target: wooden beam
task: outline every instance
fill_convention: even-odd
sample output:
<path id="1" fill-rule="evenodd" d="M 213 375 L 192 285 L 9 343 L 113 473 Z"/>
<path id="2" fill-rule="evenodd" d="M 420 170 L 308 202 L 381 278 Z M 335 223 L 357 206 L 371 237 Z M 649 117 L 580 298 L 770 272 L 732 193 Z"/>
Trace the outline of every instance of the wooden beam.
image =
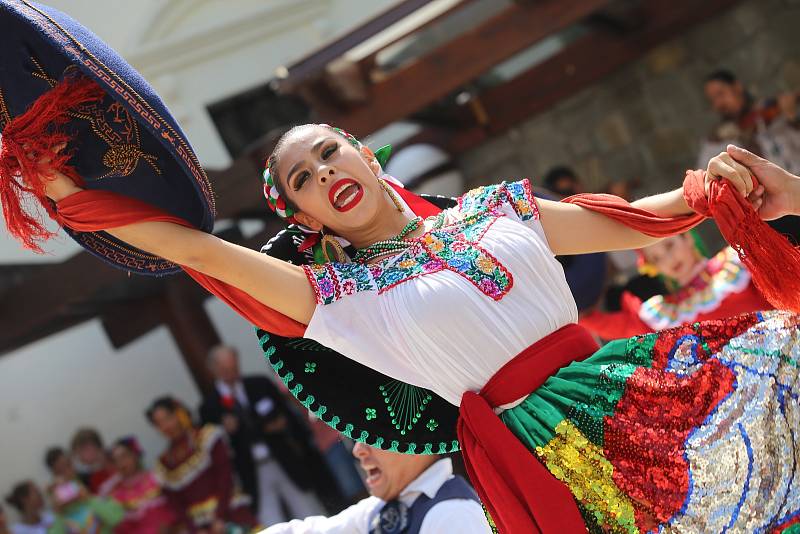
<path id="1" fill-rule="evenodd" d="M 220 343 L 220 338 L 210 318 L 203 307 L 202 300 L 197 298 L 193 291 L 187 289 L 179 284 L 169 284 L 162 299 L 162 318 L 169 329 L 198 388 L 202 392 L 210 391 L 213 387 L 213 379 L 207 365 L 207 359 L 210 349 Z"/>
<path id="2" fill-rule="evenodd" d="M 54 326 L 59 320 L 70 318 L 76 305 L 103 288 L 126 280 L 126 273 L 106 265 L 96 258 L 86 253 L 81 253 L 59 264 L 43 269 L 2 293 L 0 300 L 0 353 L 11 349 L 54 332 Z"/>
<path id="3" fill-rule="evenodd" d="M 440 98 L 445 96 L 484 73 L 497 64 L 538 41 L 582 19 L 607 4 L 609 0 L 574 0 L 567 2 L 556 0 L 544 0 L 531 4 L 513 5 L 476 28 L 462 34 L 448 43 L 389 76 L 371 87 L 370 104 L 323 115 L 323 119 L 340 126 L 360 136 L 364 136 L 392 122 L 406 117 Z"/>
<path id="4" fill-rule="evenodd" d="M 550 108 L 556 103 L 587 88 L 618 69 L 643 55 L 649 50 L 738 2 L 740 0 L 714 0 L 698 3 L 693 0 L 674 0 L 670 2 L 645 2 L 643 6 L 648 24 L 624 36 L 610 32 L 594 32 L 571 44 L 559 54 L 510 81 L 480 94 L 480 98 L 489 116 L 489 124 L 485 127 L 477 127 L 457 133 L 445 147 L 453 153 L 460 153 L 484 142 L 489 138 L 508 130 L 524 120 Z"/>
<path id="5" fill-rule="evenodd" d="M 406 0 L 379 14 L 354 30 L 326 45 L 313 51 L 300 60 L 289 67 L 287 79 L 280 81 L 281 90 L 289 90 L 308 79 L 321 75 L 330 62 L 340 57 L 355 46 L 376 35 L 430 2 L 430 0 Z"/>

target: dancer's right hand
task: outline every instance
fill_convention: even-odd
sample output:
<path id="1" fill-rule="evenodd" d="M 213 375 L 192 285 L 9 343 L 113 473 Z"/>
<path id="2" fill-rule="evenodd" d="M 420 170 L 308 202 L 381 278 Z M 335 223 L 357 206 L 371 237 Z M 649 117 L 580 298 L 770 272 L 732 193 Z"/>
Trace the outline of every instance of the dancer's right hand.
<path id="1" fill-rule="evenodd" d="M 737 162 L 747 167 L 760 183 L 759 189 L 764 188 L 761 205 L 756 209 L 763 220 L 772 220 L 787 215 L 800 214 L 800 177 L 793 175 L 784 169 L 771 162 L 735 145 L 728 145 L 726 151 Z"/>

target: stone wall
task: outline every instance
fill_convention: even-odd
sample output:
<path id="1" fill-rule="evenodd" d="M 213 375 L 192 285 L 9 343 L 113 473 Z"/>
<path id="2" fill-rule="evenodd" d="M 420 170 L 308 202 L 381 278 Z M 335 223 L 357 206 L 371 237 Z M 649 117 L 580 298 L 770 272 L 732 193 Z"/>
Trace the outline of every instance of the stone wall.
<path id="1" fill-rule="evenodd" d="M 502 135 L 463 155 L 459 161 L 470 185 L 485 184 L 516 177 L 529 177 L 539 184 L 543 174 L 553 165 L 566 164 L 577 170 L 590 190 L 598 190 L 611 180 L 641 179 L 642 185 L 635 193 L 639 196 L 679 186 L 685 169 L 695 165 L 699 143 L 717 118 L 707 107 L 702 90 L 702 81 L 710 71 L 723 67 L 733 70 L 756 96 L 772 96 L 777 92 L 800 88 L 800 0 L 748 0 L 652 50 L 648 54 L 546 112 L 535 116 Z"/>

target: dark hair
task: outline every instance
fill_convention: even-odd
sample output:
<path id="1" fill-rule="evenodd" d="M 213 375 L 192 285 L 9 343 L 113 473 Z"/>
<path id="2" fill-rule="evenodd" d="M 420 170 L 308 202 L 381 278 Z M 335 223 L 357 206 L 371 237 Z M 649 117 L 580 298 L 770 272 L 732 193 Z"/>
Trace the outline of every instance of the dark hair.
<path id="1" fill-rule="evenodd" d="M 146 410 L 145 415 L 150 423 L 154 423 L 153 415 L 156 410 L 160 409 L 164 409 L 171 413 L 175 413 L 181 406 L 173 397 L 167 395 L 158 398 L 153 401 L 148 409 Z"/>
<path id="2" fill-rule="evenodd" d="M 564 178 L 568 178 L 573 180 L 577 180 L 577 175 L 570 167 L 564 166 L 557 166 L 550 169 L 546 174 L 544 178 L 544 186 L 547 188 L 552 190 L 560 179 Z"/>
<path id="3" fill-rule="evenodd" d="M 49 448 L 46 452 L 44 457 L 44 461 L 47 467 L 52 470 L 56 462 L 63 456 L 67 456 L 66 452 L 63 448 L 58 446 L 54 446 Z"/>
<path id="4" fill-rule="evenodd" d="M 731 71 L 726 69 L 717 69 L 706 76 L 705 83 L 708 83 L 714 81 L 720 82 L 729 85 L 735 85 L 739 81 L 737 76 Z"/>
<path id="5" fill-rule="evenodd" d="M 279 154 L 282 150 L 289 136 L 299 130 L 311 126 L 315 124 L 302 124 L 296 125 L 283 132 L 279 137 L 267 161 L 267 166 L 270 170 L 270 174 L 274 185 L 286 203 L 287 207 L 296 212 L 299 211 L 296 205 L 288 198 L 286 188 L 284 184 L 279 178 L 277 171 L 279 163 Z"/>
<path id="6" fill-rule="evenodd" d="M 96 429 L 85 427 L 77 430 L 73 436 L 71 442 L 71 450 L 74 451 L 84 445 L 91 444 L 103 450 L 103 445 L 102 438 Z"/>
<path id="7" fill-rule="evenodd" d="M 32 480 L 25 480 L 19 482 L 13 486 L 10 494 L 5 499 L 5 501 L 19 512 L 22 514 L 24 505 L 23 501 L 30 495 L 33 484 Z"/>
<path id="8" fill-rule="evenodd" d="M 113 444 L 112 449 L 119 447 L 121 447 L 125 449 L 139 458 L 144 454 L 138 441 L 134 436 L 130 435 L 131 436 L 125 436 L 120 438 Z"/>

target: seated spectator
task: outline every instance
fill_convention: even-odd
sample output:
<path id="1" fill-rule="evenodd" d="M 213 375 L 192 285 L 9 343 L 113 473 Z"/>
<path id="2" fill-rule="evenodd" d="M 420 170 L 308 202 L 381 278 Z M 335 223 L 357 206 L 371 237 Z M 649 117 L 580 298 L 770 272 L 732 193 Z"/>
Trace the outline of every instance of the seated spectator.
<path id="1" fill-rule="evenodd" d="M 113 475 L 113 470 L 99 433 L 94 428 L 80 428 L 74 435 L 71 441 L 71 452 L 76 463 L 80 478 L 92 493 L 97 493 L 104 482 Z"/>
<path id="2" fill-rule="evenodd" d="M 301 416 L 290 409 L 283 394 L 269 378 L 259 375 L 241 376 L 238 353 L 231 347 L 220 345 L 210 351 L 208 361 L 209 369 L 215 379 L 215 388 L 206 394 L 199 410 L 202 422 L 222 426 L 228 435 L 233 453 L 234 468 L 237 472 L 244 491 L 254 500 L 252 508 L 262 524 L 269 524 L 295 517 L 302 517 L 323 513 L 323 509 L 310 490 L 316 489 L 323 494 L 322 482 L 332 487 L 334 483 L 320 454 L 313 446 L 308 428 Z M 290 512 L 288 518 L 283 508 Z"/>
<path id="3" fill-rule="evenodd" d="M 249 509 L 250 500 L 236 492 L 229 450 L 222 428 L 212 425 L 196 428 L 183 404 L 168 395 L 155 400 L 145 414 L 148 419 L 168 441 L 167 449 L 160 455 L 155 467 L 155 474 L 172 509 L 183 527 L 193 534 L 216 534 L 239 527 L 253 527 L 255 522 Z"/>
<path id="4" fill-rule="evenodd" d="M 434 534 L 450 533 L 467 534 L 489 534 L 491 529 L 476 494 L 463 478 L 453 475 L 452 460 L 436 455 L 408 455 L 377 449 L 358 442 L 352 451 L 367 475 L 366 483 L 371 496 L 331 517 L 315 516 L 271 526 L 260 534 L 311 534 L 338 533 L 369 534 L 373 533 Z"/>
<path id="5" fill-rule="evenodd" d="M 12 534 L 47 534 L 49 527 L 53 524 L 54 520 L 52 513 L 44 510 L 45 506 L 44 497 L 33 481 L 27 480 L 18 483 L 14 486 L 11 492 L 6 498 L 6 502 L 16 510 L 20 517 L 20 521 L 11 527 Z"/>
<path id="6" fill-rule="evenodd" d="M 583 184 L 575 172 L 571 168 L 564 166 L 556 166 L 549 170 L 545 175 L 543 184 L 545 188 L 559 197 L 563 198 L 584 192 Z"/>
<path id="7" fill-rule="evenodd" d="M 7 520 L 4 509 L 0 506 L 0 534 L 11 534 L 8 528 Z"/>
<path id="8" fill-rule="evenodd" d="M 797 103 L 798 92 L 789 91 L 772 98 L 758 99 L 753 96 L 733 72 L 720 68 L 707 76 L 704 85 L 704 92 L 710 106 L 718 115 L 720 119 L 703 142 L 698 159 L 698 168 L 705 168 L 708 160 L 724 150 L 729 143 L 741 146 L 795 174 L 800 173 L 800 115 Z"/>
<path id="9" fill-rule="evenodd" d="M 58 447 L 48 449 L 45 460 L 54 477 L 53 482 L 48 489 L 55 514 L 54 522 L 47 534 L 66 534 L 90 532 L 96 534 L 113 534 L 113 529 L 123 518 L 124 510 L 120 504 L 111 499 L 93 496 L 80 481 L 66 451 Z"/>
<path id="10" fill-rule="evenodd" d="M 702 144 L 698 158 L 697 168 L 705 168 L 709 159 L 723 151 L 731 143 L 744 148 L 784 168 L 794 174 L 800 173 L 800 109 L 797 104 L 798 91 L 788 91 L 773 97 L 758 99 L 753 96 L 733 72 L 721 68 L 707 76 L 704 85 L 704 92 L 710 106 L 719 116 L 719 120 Z M 800 216 L 787 216 L 768 223 L 777 231 L 788 236 L 796 244 L 800 244 Z"/>
<path id="11" fill-rule="evenodd" d="M 111 449 L 111 456 L 116 473 L 102 485 L 101 494 L 109 496 L 124 506 L 126 512 L 123 521 L 118 524 L 114 530 L 114 534 L 161 534 L 169 531 L 176 518 L 162 493 L 161 488 L 154 474 L 144 469 L 142 463 L 142 450 L 135 437 L 126 437 L 117 441 Z"/>

